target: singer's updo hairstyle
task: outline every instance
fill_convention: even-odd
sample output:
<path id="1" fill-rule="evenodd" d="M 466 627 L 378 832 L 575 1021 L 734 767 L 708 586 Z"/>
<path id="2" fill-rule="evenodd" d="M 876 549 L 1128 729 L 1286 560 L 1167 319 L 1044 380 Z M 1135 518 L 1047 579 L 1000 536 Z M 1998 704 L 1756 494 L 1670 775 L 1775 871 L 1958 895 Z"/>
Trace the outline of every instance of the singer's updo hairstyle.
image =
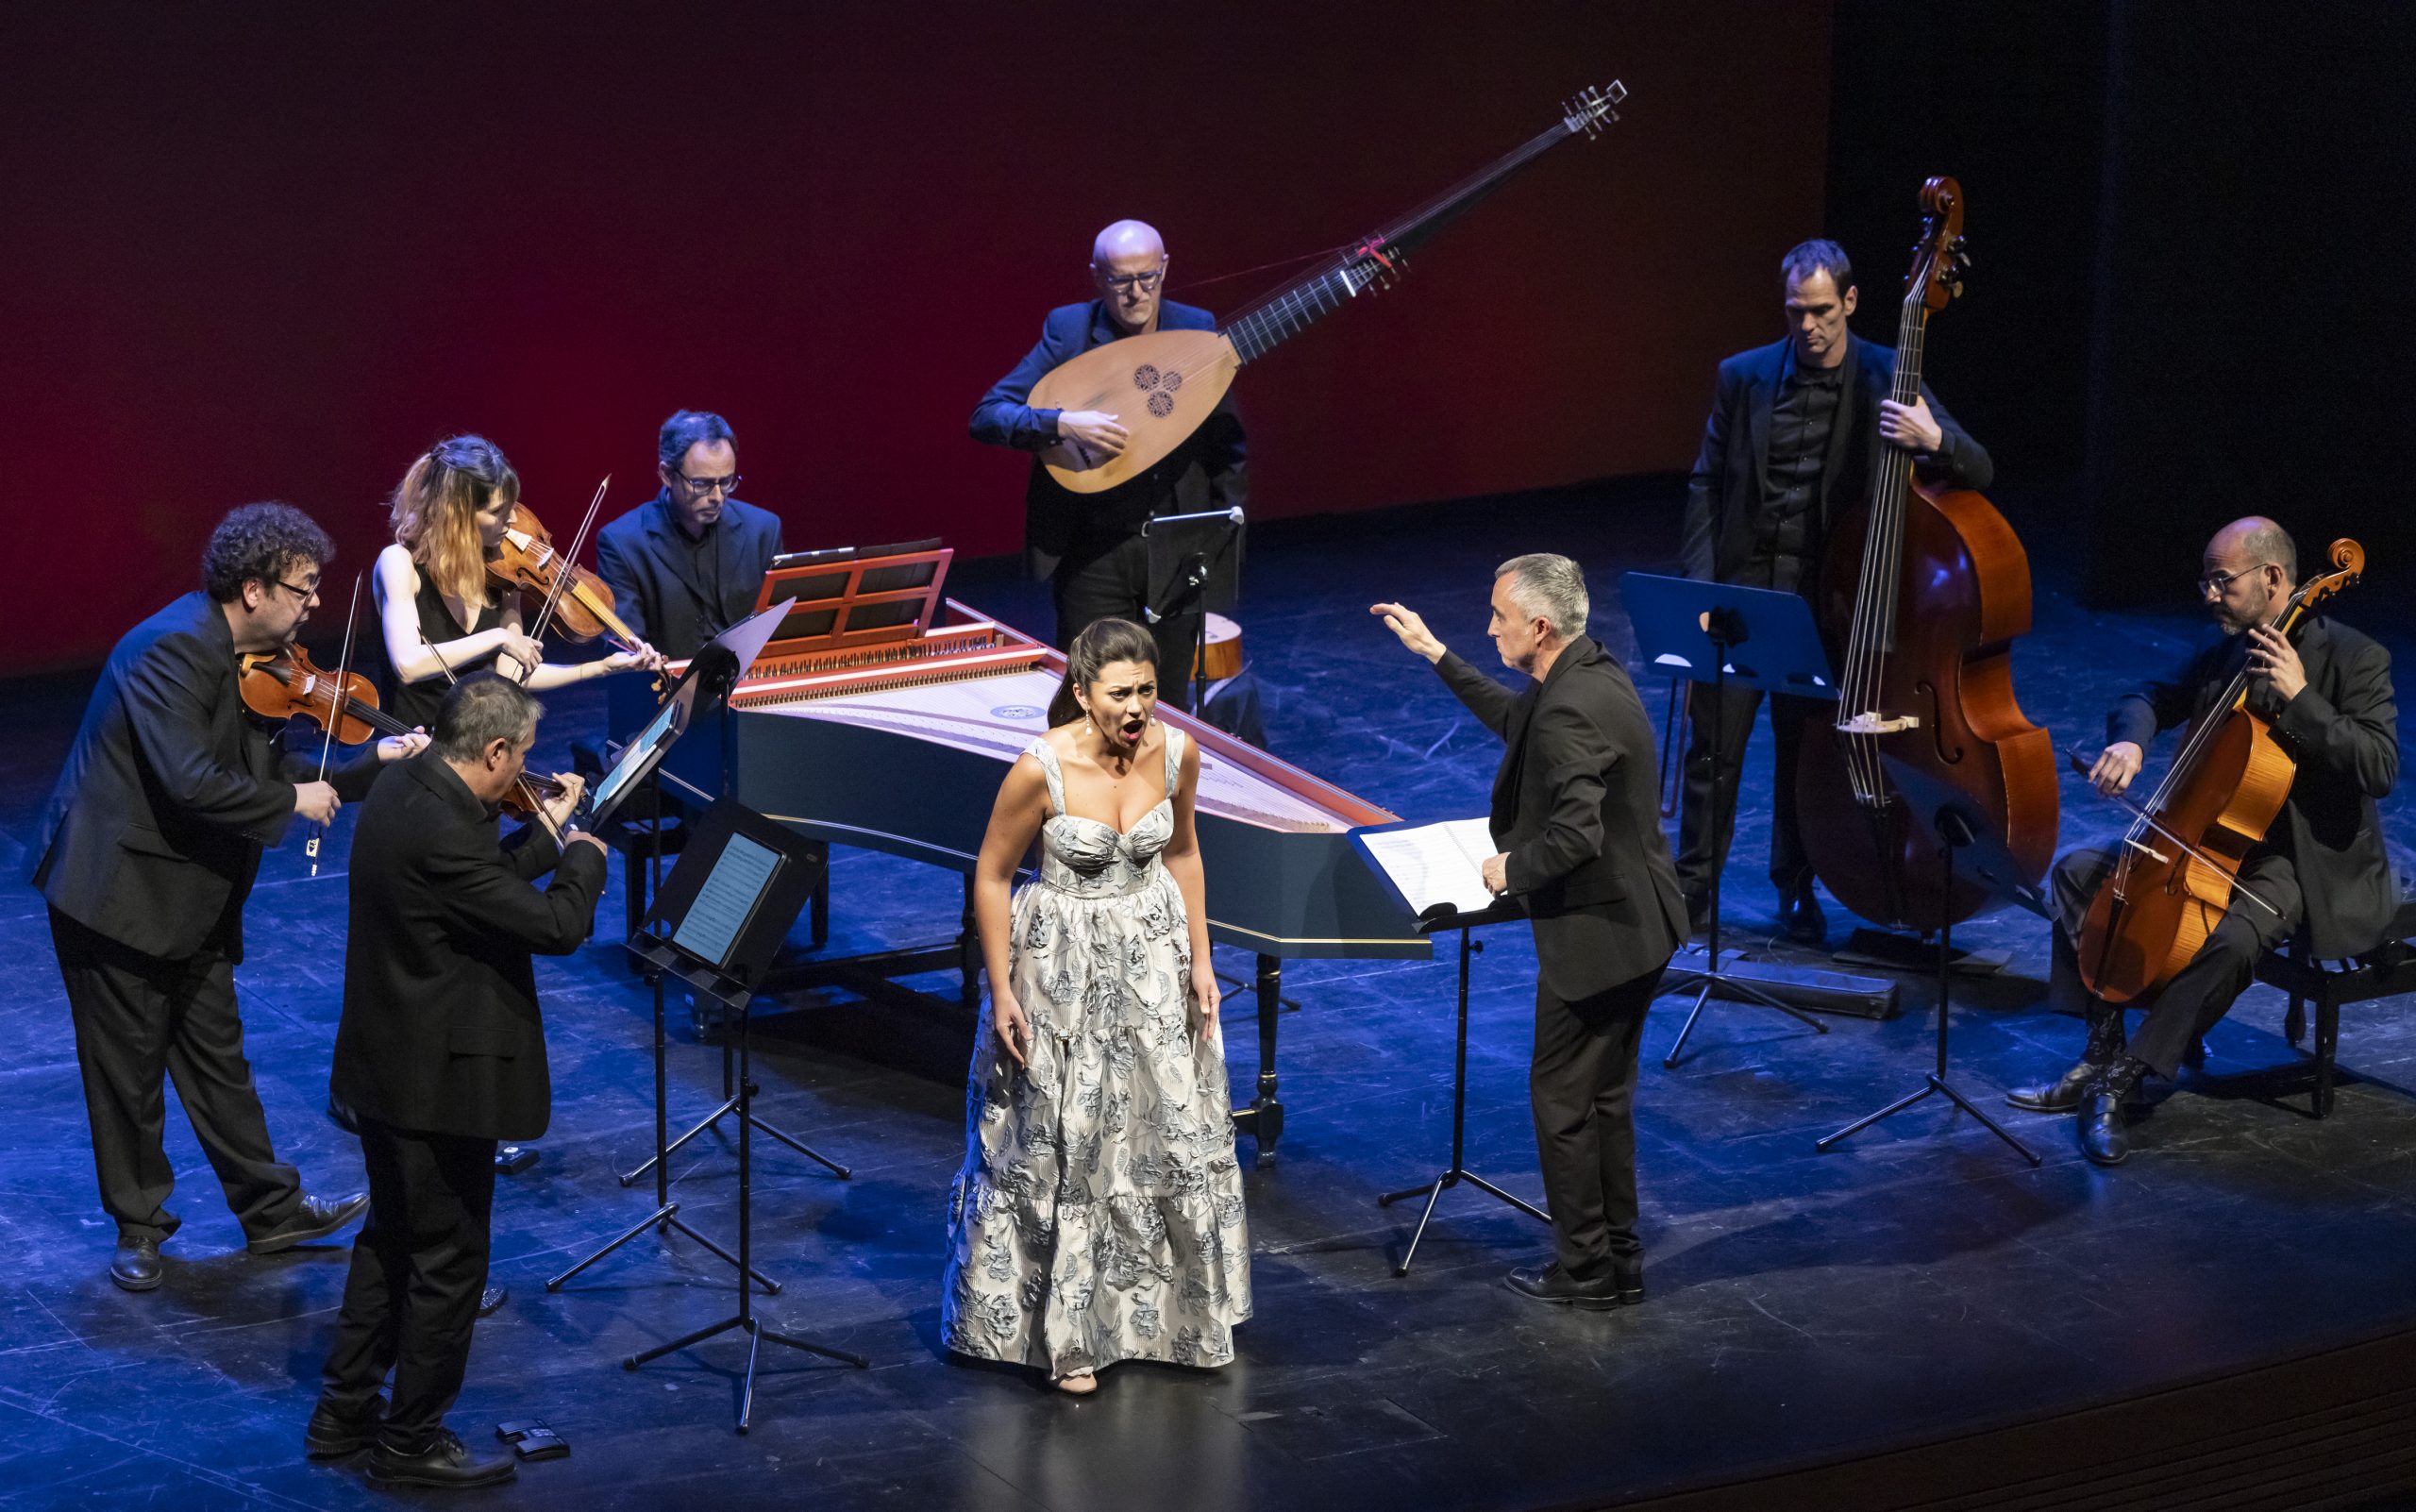
<path id="1" fill-rule="evenodd" d="M 1051 729 L 1084 718 L 1084 711 L 1077 694 L 1097 682 L 1106 667 L 1120 662 L 1137 663 L 1155 669 L 1159 651 L 1151 633 L 1138 624 L 1121 618 L 1108 618 L 1096 621 L 1077 635 L 1067 651 L 1067 672 L 1049 709 L 1048 719 Z"/>

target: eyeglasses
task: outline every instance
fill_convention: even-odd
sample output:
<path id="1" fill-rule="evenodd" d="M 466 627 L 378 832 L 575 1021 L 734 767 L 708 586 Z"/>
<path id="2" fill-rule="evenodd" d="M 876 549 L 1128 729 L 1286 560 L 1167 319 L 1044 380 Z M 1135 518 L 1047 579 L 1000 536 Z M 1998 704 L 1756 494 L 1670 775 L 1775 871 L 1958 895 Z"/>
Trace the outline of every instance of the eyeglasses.
<path id="1" fill-rule="evenodd" d="M 1155 292 L 1165 275 L 1166 267 L 1162 264 L 1158 268 L 1145 273 L 1126 274 L 1102 274 L 1103 281 L 1112 289 L 1119 293 L 1137 289 L 1143 292 Z"/>
<path id="2" fill-rule="evenodd" d="M 2241 576 L 2257 571 L 2266 566 L 2277 564 L 2259 563 L 2229 573 L 2208 574 L 2197 580 L 2197 587 L 2202 595 L 2210 592 L 2220 592 L 2227 588 L 2231 581 Z"/>
<path id="3" fill-rule="evenodd" d="M 297 600 L 306 603 L 318 595 L 320 587 L 315 583 L 306 586 L 300 586 L 278 580 L 271 580 L 274 585 L 294 595 Z"/>
<path id="4" fill-rule="evenodd" d="M 717 479 L 698 479 L 682 474 L 679 475 L 681 482 L 688 491 L 700 496 L 718 491 L 728 497 L 732 496 L 742 480 L 742 475 L 734 473 L 726 477 Z"/>

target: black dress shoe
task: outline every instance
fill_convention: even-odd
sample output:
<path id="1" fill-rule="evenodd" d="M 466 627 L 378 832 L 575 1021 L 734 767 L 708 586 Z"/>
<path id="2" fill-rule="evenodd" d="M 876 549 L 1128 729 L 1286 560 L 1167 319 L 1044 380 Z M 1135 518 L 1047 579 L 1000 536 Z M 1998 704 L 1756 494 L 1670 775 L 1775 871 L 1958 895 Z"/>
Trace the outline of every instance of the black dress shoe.
<path id="1" fill-rule="evenodd" d="M 1814 947 L 1825 945 L 1826 926 L 1824 914 L 1811 887 L 1807 885 L 1791 897 L 1781 897 L 1780 919 L 1783 935 L 1793 943 Z"/>
<path id="2" fill-rule="evenodd" d="M 354 1221 L 367 1209 L 369 1199 L 363 1192 L 334 1200 L 305 1196 L 294 1215 L 271 1233 L 254 1237 L 247 1242 L 248 1252 L 257 1254 L 276 1253 L 332 1235 Z"/>
<path id="3" fill-rule="evenodd" d="M 382 1397 L 373 1399 L 363 1414 L 348 1415 L 333 1409 L 323 1396 L 304 1430 L 306 1455 L 312 1459 L 329 1459 L 346 1457 L 370 1446 L 382 1423 L 385 1403 Z"/>
<path id="4" fill-rule="evenodd" d="M 449 1429 L 440 1429 L 433 1442 L 415 1453 L 402 1453 L 382 1442 L 373 1450 L 367 1470 L 369 1480 L 383 1486 L 411 1486 L 436 1488 L 465 1488 L 496 1485 L 513 1480 L 516 1474 L 516 1463 L 508 1455 L 478 1456 L 473 1453 Z"/>
<path id="5" fill-rule="evenodd" d="M 502 1285 L 487 1285 L 482 1291 L 477 1315 L 481 1318 L 490 1316 L 500 1309 L 509 1300 L 508 1288 Z"/>
<path id="6" fill-rule="evenodd" d="M 2116 1166 L 2127 1159 L 2131 1150 L 2125 1105 L 2146 1069 L 2144 1064 L 2126 1056 L 2092 1078 L 2083 1094 L 2076 1122 L 2076 1135 L 2081 1151 L 2091 1163 L 2103 1167 Z"/>
<path id="7" fill-rule="evenodd" d="M 1637 1272 L 1632 1298 L 1624 1294 L 1617 1279 L 1583 1283 L 1569 1277 L 1556 1263 L 1541 1266 L 1514 1268 L 1505 1278 L 1505 1284 L 1512 1291 L 1537 1301 L 1575 1307 L 1582 1310 L 1606 1311 L 1642 1298 L 1641 1274 Z"/>
<path id="8" fill-rule="evenodd" d="M 2103 1065 L 2084 1060 L 2074 1064 L 2055 1082 L 2012 1088 L 2005 1094 L 2005 1100 L 2013 1107 L 2028 1111 L 2055 1114 L 2073 1112 L 2079 1107 L 2087 1085 L 2106 1068 Z"/>
<path id="9" fill-rule="evenodd" d="M 109 1268 L 110 1279 L 120 1288 L 133 1293 L 155 1289 L 161 1285 L 164 1276 L 157 1240 L 144 1236 L 129 1236 L 121 1235 Z"/>

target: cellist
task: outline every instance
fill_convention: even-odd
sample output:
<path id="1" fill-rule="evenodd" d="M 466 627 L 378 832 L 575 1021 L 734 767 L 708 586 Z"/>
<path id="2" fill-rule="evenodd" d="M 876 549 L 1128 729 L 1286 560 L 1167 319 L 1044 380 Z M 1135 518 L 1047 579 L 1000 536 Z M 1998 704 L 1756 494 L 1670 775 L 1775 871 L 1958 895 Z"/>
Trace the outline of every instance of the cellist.
<path id="1" fill-rule="evenodd" d="M 2398 902 L 2375 805 L 2395 785 L 2399 755 L 2389 653 L 2374 640 L 2334 620 L 2308 614 L 2291 639 L 2274 629 L 2298 584 L 2298 559 L 2290 536 L 2272 519 L 2253 515 L 2224 526 L 2206 546 L 2197 590 L 2218 627 L 2177 667 L 2123 694 L 2107 716 L 2107 743 L 2088 775 L 2096 791 L 2110 797 L 2128 791 L 2156 735 L 2206 714 L 2246 663 L 2248 710 L 2265 719 L 2296 769 L 2283 811 L 2240 866 L 2230 907 L 2190 962 L 2143 1002 L 2119 1006 L 2095 999 L 2084 983 L 2076 943 L 2092 902 L 2118 858 L 2111 848 L 2077 848 L 2058 860 L 2052 872 L 2054 934 L 2050 1002 L 2083 1017 L 2088 1031 L 2081 1059 L 2055 1082 L 2008 1093 L 2012 1105 L 2039 1112 L 2076 1112 L 2079 1148 L 2094 1164 L 2119 1165 L 2131 1151 L 2124 1108 L 2149 1074 L 2170 1079 L 2251 982 L 2258 955 L 2304 928 L 2311 953 L 2325 960 L 2357 955 L 2382 945 Z M 2123 1006 L 2145 1006 L 2146 1021 L 2126 1039 Z"/>

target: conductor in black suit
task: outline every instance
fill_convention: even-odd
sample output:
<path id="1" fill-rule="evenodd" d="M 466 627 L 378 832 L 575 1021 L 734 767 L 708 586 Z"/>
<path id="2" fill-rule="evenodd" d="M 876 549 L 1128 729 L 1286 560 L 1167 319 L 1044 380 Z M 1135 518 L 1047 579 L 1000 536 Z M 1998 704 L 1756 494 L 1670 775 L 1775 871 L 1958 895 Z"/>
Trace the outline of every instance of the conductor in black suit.
<path id="1" fill-rule="evenodd" d="M 549 1078 L 530 953 L 569 954 L 587 937 L 606 874 L 604 847 L 586 832 L 561 830 L 580 793 L 574 776 L 538 822 L 501 841 L 493 812 L 522 772 L 541 710 L 529 694 L 494 674 L 474 674 L 447 693 L 430 750 L 385 774 L 363 806 L 353 848 L 344 998 L 331 1080 L 332 1100 L 357 1121 L 370 1184 L 370 1217 L 357 1239 L 322 1396 L 305 1435 L 312 1457 L 338 1457 L 377 1441 L 369 1474 L 383 1484 L 458 1487 L 511 1479 L 512 1460 L 472 1453 L 443 1423 L 462 1380 L 487 1267 L 496 1143 L 542 1136 L 550 1117 Z M 394 1390 L 380 1420 L 378 1389 L 392 1370 Z"/>
<path id="2" fill-rule="evenodd" d="M 1912 407 L 1894 403 L 1895 350 L 1853 335 L 1846 325 L 1858 299 L 1849 260 L 1835 242 L 1816 239 L 1792 248 L 1781 261 L 1788 337 L 1724 360 L 1683 512 L 1682 563 L 1689 579 L 1814 594 L 1834 520 L 1866 501 L 1888 447 L 1909 450 L 1923 479 L 1961 489 L 1986 489 L 1993 476 L 1990 459 L 1924 386 Z M 1729 851 L 1743 759 L 1761 696 L 1758 689 L 1729 686 L 1720 716 L 1720 792 L 1713 794 L 1712 689 L 1700 682 L 1691 688 L 1677 868 L 1694 930 L 1704 928 L 1713 880 Z M 1776 759 L 1770 876 L 1778 892 L 1782 924 L 1789 938 L 1817 945 L 1826 932 L 1794 815 L 1796 761 L 1806 717 L 1832 705 L 1783 695 L 1772 697 L 1771 719 Z"/>
<path id="3" fill-rule="evenodd" d="M 175 600 L 127 633 L 112 650 L 29 847 L 31 883 L 46 897 L 56 951 L 71 1009 L 103 1207 L 118 1228 L 110 1277 L 123 1289 L 146 1292 L 163 1280 L 158 1247 L 181 1222 L 166 1206 L 175 1177 L 163 1147 L 165 1078 L 170 1078 L 254 1253 L 272 1252 L 329 1235 L 357 1217 L 367 1200 L 306 1197 L 294 1168 L 276 1157 L 245 1050 L 232 968 L 243 957 L 243 913 L 264 847 L 280 843 L 296 815 L 321 826 L 370 786 L 378 761 L 418 750 L 425 736 L 395 737 L 317 781 L 317 752 L 283 754 L 241 702 L 238 656 L 283 649 L 308 618 L 333 545 L 307 515 L 286 504 L 260 503 L 233 510 L 211 533 L 201 561 L 202 590 Z"/>
<path id="4" fill-rule="evenodd" d="M 616 613 L 635 633 L 669 659 L 692 658 L 706 643 L 750 613 L 771 563 L 783 550 L 780 518 L 734 496 L 740 481 L 732 431 L 720 414 L 681 410 L 665 420 L 658 436 L 658 469 L 663 487 L 656 497 L 608 523 L 597 536 L 598 573 L 614 595 Z"/>
<path id="5" fill-rule="evenodd" d="M 1653 729 L 1625 669 L 1584 632 L 1590 604 L 1582 570 L 1566 556 L 1538 554 L 1513 558 L 1496 570 L 1488 631 L 1503 663 L 1533 680 L 1515 694 L 1445 648 L 1416 614 L 1397 603 L 1372 606 L 1405 646 L 1433 664 L 1453 693 L 1507 745 L 1493 788 L 1489 830 L 1501 852 L 1483 864 L 1485 885 L 1518 901 L 1531 916 L 1539 968 L 1531 1098 L 1543 1179 L 1556 1235 L 1552 1262 L 1509 1272 L 1510 1288 L 1540 1301 L 1600 1310 L 1643 1301 L 1643 1264 L 1637 1227 L 1633 1107 L 1645 1013 L 1685 930 L 1682 898 L 1659 820 Z"/>
<path id="6" fill-rule="evenodd" d="M 2308 615 L 2290 638 L 2273 627 L 2300 583 L 2295 544 L 2278 523 L 2253 515 L 2225 526 L 2206 547 L 2197 591 L 2218 628 L 2176 665 L 2122 696 L 2107 714 L 2107 743 L 2089 775 L 2099 792 L 2111 796 L 2128 790 L 2157 733 L 2199 718 L 2246 668 L 2246 706 L 2263 718 L 2295 768 L 2283 810 L 2237 870 L 2240 887 L 2193 958 L 2150 998 L 2140 1028 L 2127 1036 L 2124 1011 L 2088 993 L 2074 943 L 2116 857 L 2106 848 L 2078 848 L 2058 860 L 2051 874 L 2055 924 L 2049 996 L 2059 1008 L 2081 1014 L 2088 1028 L 2083 1055 L 2057 1082 L 2013 1090 L 2007 1100 L 2030 1111 L 2077 1113 L 2076 1136 L 2084 1156 L 2100 1165 L 2120 1164 L 2132 1150 L 2124 1106 L 2144 1077 L 2171 1078 L 2252 981 L 2258 956 L 2303 930 L 2312 957 L 2345 960 L 2384 945 L 2400 901 L 2379 823 L 2377 802 L 2394 788 L 2400 757 L 2390 652 L 2369 637 L 2326 616 Z"/>

